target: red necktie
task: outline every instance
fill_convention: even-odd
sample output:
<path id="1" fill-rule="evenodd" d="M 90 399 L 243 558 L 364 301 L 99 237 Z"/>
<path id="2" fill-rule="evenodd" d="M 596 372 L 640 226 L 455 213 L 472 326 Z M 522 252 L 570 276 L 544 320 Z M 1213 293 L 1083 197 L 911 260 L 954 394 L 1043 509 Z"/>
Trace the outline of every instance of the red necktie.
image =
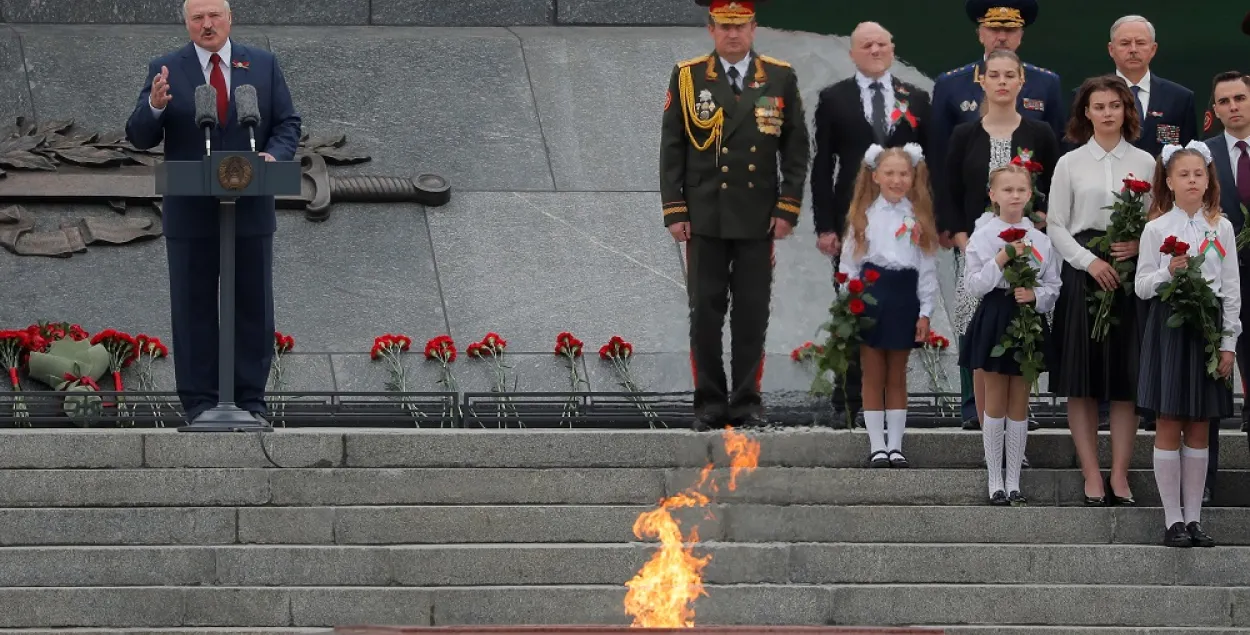
<path id="1" fill-rule="evenodd" d="M 220 126 L 225 127 L 227 122 L 228 106 L 229 98 L 223 72 L 220 66 L 222 60 L 217 53 L 213 53 L 210 58 L 212 69 L 210 73 L 210 84 L 216 90 L 217 106 Z"/>

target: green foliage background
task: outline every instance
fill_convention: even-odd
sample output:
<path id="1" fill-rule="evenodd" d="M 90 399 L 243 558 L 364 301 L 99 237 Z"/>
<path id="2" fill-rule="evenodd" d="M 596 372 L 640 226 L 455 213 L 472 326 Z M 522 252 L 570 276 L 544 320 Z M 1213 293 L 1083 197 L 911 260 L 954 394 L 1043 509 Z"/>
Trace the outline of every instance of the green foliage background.
<path id="1" fill-rule="evenodd" d="M 1250 5 L 1243 0 L 1046 0 L 1042 0 L 1037 22 L 1026 29 L 1020 53 L 1024 60 L 1060 74 L 1065 94 L 1070 94 L 1086 77 L 1115 71 L 1107 50 L 1110 25 L 1126 13 L 1146 16 L 1156 27 L 1159 50 L 1151 66 L 1154 72 L 1195 91 L 1198 123 L 1210 99 L 1210 81 L 1215 74 L 1227 70 L 1250 71 L 1250 37 L 1241 32 L 1240 23 Z M 894 34 L 897 58 L 932 77 L 976 60 L 982 52 L 971 21 L 966 17 L 963 0 L 897 0 L 890 2 L 855 0 L 770 0 L 758 7 L 761 26 L 847 36 L 858 22 L 874 19 Z"/>

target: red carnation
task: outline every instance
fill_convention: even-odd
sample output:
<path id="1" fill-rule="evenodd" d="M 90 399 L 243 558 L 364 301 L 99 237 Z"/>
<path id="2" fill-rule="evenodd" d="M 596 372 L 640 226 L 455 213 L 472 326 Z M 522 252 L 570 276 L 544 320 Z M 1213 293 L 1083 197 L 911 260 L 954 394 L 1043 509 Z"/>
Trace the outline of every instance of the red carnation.
<path id="1" fill-rule="evenodd" d="M 871 284 L 876 282 L 880 278 L 880 273 L 874 269 L 870 269 L 865 271 L 862 277 L 867 282 Z"/>
<path id="2" fill-rule="evenodd" d="M 842 272 L 837 272 L 834 276 L 835 282 L 840 285 L 846 283 L 848 279 L 848 275 Z"/>
<path id="3" fill-rule="evenodd" d="M 851 313 L 857 316 L 862 314 L 866 308 L 864 302 L 858 298 L 854 298 L 848 303 L 848 307 Z"/>
<path id="4" fill-rule="evenodd" d="M 847 286 L 848 290 L 853 294 L 859 294 L 863 292 L 865 287 L 863 282 L 858 279 L 854 279 L 849 282 Z"/>

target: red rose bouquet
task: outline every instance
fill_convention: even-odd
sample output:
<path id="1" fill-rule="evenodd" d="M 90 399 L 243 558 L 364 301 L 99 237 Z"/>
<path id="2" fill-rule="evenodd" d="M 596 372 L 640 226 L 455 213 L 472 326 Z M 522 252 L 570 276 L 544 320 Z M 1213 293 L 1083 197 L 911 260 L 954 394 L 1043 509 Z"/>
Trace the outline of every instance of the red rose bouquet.
<path id="1" fill-rule="evenodd" d="M 1217 238 L 1207 238 L 1199 248 L 1199 253 L 1189 258 L 1186 266 L 1176 271 L 1171 280 L 1159 288 L 1158 295 L 1160 300 L 1167 303 L 1172 310 L 1166 326 L 1175 328 L 1187 325 L 1201 333 L 1205 341 L 1208 357 L 1206 371 L 1214 378 L 1219 379 L 1220 346 L 1222 338 L 1229 333 L 1221 329 L 1222 303 L 1201 273 L 1206 251 L 1213 249 L 1224 254 L 1224 248 Z M 1190 245 L 1170 235 L 1160 247 L 1160 252 L 1170 257 L 1186 255 Z M 1231 375 L 1227 380 L 1231 387 Z"/>
<path id="2" fill-rule="evenodd" d="M 1019 364 L 1023 376 L 1033 390 L 1036 386 L 1040 374 L 1045 371 L 1045 364 L 1040 348 L 1043 330 L 1042 317 L 1033 304 L 1017 304 L 1015 313 L 998 345 L 991 352 L 992 357 L 1001 357 L 1014 349 L 1014 359 Z M 1018 228 L 1009 228 L 998 235 L 1003 240 L 1009 259 L 1003 270 L 1003 274 L 1013 293 L 1015 289 L 1034 289 L 1038 286 L 1037 271 L 1030 263 L 1031 259 L 1041 265 L 1042 255 L 1026 239 L 1028 231 Z M 1017 251 L 1013 244 L 1023 241 L 1025 247 L 1024 251 Z"/>
<path id="3" fill-rule="evenodd" d="M 633 354 L 633 346 L 618 335 L 614 335 L 599 351 L 601 359 L 612 363 L 614 369 L 620 380 L 620 384 L 628 396 L 640 408 L 652 429 L 656 428 L 657 421 L 662 427 L 668 427 L 638 393 L 644 392 L 632 375 L 630 365 Z"/>
<path id="4" fill-rule="evenodd" d="M 1122 261 L 1114 260 L 1111 255 L 1111 246 L 1116 243 L 1138 241 L 1146 223 L 1146 215 L 1144 211 L 1144 196 L 1152 187 L 1149 182 L 1134 179 L 1131 173 L 1123 182 L 1122 189 L 1114 194 L 1115 202 L 1105 209 L 1112 209 L 1110 223 L 1105 234 L 1089 241 L 1087 247 L 1099 257 L 1113 266 L 1119 278 L 1119 289 L 1106 292 L 1094 283 L 1087 294 L 1089 309 L 1094 316 L 1094 323 L 1091 329 L 1091 337 L 1096 341 L 1104 341 L 1111 326 L 1119 324 L 1119 319 L 1111 311 L 1117 292 L 1133 296 L 1136 265 L 1136 258 Z"/>
<path id="5" fill-rule="evenodd" d="M 835 280 L 841 287 L 829 309 L 829 319 L 819 328 L 828 333 L 823 343 L 811 353 L 816 361 L 816 376 L 813 381 L 812 392 L 819 395 L 830 395 L 836 386 L 825 377 L 826 372 L 833 373 L 833 380 L 846 392 L 846 376 L 853 356 L 858 356 L 862 330 L 873 327 L 876 321 L 863 315 L 869 305 L 876 306 L 877 300 L 866 291 L 880 276 L 875 270 L 864 271 L 862 278 L 850 279 L 843 273 L 835 274 Z"/>

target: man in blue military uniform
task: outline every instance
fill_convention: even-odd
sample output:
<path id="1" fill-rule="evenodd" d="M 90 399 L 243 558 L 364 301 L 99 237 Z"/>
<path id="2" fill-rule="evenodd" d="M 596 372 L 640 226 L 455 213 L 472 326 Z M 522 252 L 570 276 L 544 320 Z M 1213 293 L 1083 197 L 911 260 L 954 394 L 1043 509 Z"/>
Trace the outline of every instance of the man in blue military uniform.
<path id="1" fill-rule="evenodd" d="M 940 75 L 934 85 L 931 116 L 929 125 L 932 160 L 928 162 L 934 180 L 945 178 L 943 172 L 949 139 L 954 128 L 962 123 L 978 120 L 984 93 L 980 83 L 984 57 L 995 50 L 1006 49 L 1016 52 L 1021 45 L 1024 28 L 1033 23 L 1038 15 L 1037 0 L 966 0 L 965 8 L 969 18 L 977 24 L 977 35 L 984 48 L 983 59 Z M 1025 83 L 1016 106 L 1022 115 L 1049 123 L 1059 139 L 1063 137 L 1067 122 L 1067 107 L 1063 98 L 1059 76 L 1051 71 L 1025 63 Z M 973 395 L 971 373 L 961 370 L 962 414 L 965 429 L 977 429 L 978 423 Z M 943 227 L 944 244 L 948 235 Z"/>

